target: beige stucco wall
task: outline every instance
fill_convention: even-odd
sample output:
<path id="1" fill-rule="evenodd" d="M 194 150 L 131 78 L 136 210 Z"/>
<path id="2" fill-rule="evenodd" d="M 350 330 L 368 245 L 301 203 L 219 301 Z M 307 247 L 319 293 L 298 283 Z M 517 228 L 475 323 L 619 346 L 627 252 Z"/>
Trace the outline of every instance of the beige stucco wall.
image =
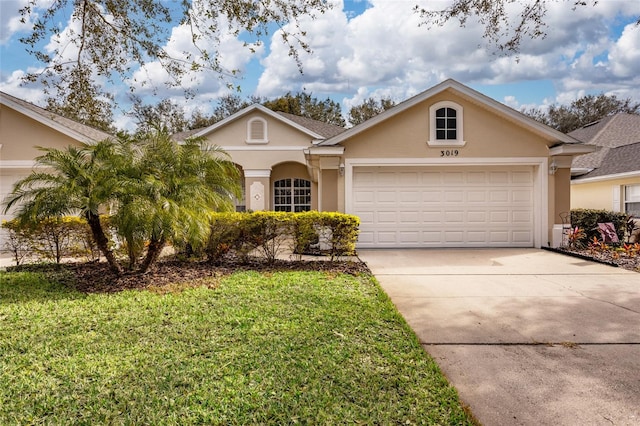
<path id="1" fill-rule="evenodd" d="M 635 184 L 640 184 L 640 176 L 628 178 L 582 183 L 579 181 L 573 181 L 571 184 L 571 209 L 579 208 L 613 210 L 613 193 L 614 187 L 619 190 L 620 186 Z"/>
<path id="2" fill-rule="evenodd" d="M 321 211 L 339 211 L 338 202 L 338 170 L 330 169 L 321 171 L 322 187 L 321 193 L 322 200 Z"/>
<path id="3" fill-rule="evenodd" d="M 0 203 L 4 202 L 7 196 L 13 189 L 15 182 L 26 177 L 31 173 L 35 158 L 43 154 L 36 146 L 48 147 L 62 149 L 70 145 L 81 145 L 78 141 L 19 112 L 3 105 L 0 106 Z M 15 208 L 5 214 L 4 207 L 0 205 L 0 221 L 13 219 Z M 0 241 L 4 241 L 4 230 L 0 230 Z M 0 247 L 0 252 L 5 248 Z"/>
<path id="4" fill-rule="evenodd" d="M 7 161 L 19 161 L 32 160 L 43 153 L 34 146 L 42 146 L 56 148 L 64 148 L 70 145 L 79 145 L 78 141 L 12 109 L 4 106 L 0 106 L 0 139 L 2 146 L 0 150 L 0 160 Z"/>
<path id="5" fill-rule="evenodd" d="M 529 131 L 479 106 L 449 92 L 444 92 L 399 114 L 374 127 L 355 136 L 345 143 L 345 158 L 440 158 L 442 149 L 458 149 L 458 158 L 533 157 L 546 157 L 548 153 L 547 141 Z M 428 147 L 427 142 L 429 138 L 429 106 L 440 101 L 451 101 L 463 106 L 464 117 L 463 121 L 465 146 L 452 148 Z"/>

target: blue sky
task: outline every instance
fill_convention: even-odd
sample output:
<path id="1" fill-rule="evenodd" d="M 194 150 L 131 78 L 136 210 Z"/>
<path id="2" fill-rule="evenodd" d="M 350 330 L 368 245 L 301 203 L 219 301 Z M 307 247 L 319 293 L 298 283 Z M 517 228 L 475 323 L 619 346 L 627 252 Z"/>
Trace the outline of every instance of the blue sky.
<path id="1" fill-rule="evenodd" d="M 482 39 L 483 28 L 477 22 L 469 22 L 463 29 L 455 22 L 432 28 L 420 27 L 412 8 L 416 3 L 440 8 L 450 2 L 443 0 L 335 0 L 335 8 L 315 20 L 302 20 L 312 54 L 301 53 L 304 75 L 300 72 L 277 34 L 272 34 L 254 54 L 242 47 L 242 40 L 226 37 L 220 53 L 224 65 L 242 70 L 241 79 L 231 82 L 242 87 L 242 95 L 257 95 L 271 97 L 304 90 L 321 99 L 329 97 L 340 103 L 344 112 L 368 97 L 388 97 L 401 101 L 433 86 L 446 78 L 452 78 L 516 109 L 559 103 L 568 103 L 585 94 L 602 92 L 640 101 L 640 27 L 634 24 L 640 15 L 640 0 L 601 0 L 597 5 L 572 9 L 573 1 L 549 2 L 546 39 L 524 40 L 518 56 L 495 55 L 493 47 Z M 46 99 L 38 85 L 20 86 L 20 77 L 28 70 L 44 66 L 27 55 L 18 39 L 26 34 L 24 27 L 18 24 L 17 11 L 28 0 L 0 0 L 0 90 L 39 104 Z M 197 109 L 207 114 L 215 105 L 215 100 L 229 92 L 226 86 L 214 76 L 203 74 L 195 76 L 191 84 L 197 95 L 195 99 L 185 101 L 182 90 L 165 88 L 166 75 L 156 63 L 136 72 L 149 78 L 155 83 L 155 88 L 136 86 L 136 92 L 152 103 L 168 97 L 184 105 L 187 112 Z M 188 34 L 175 27 L 167 48 L 182 45 Z M 124 86 L 112 88 L 126 110 Z M 118 126 L 126 127 L 132 124 L 120 111 L 116 117 Z M 63 29 L 69 22 L 60 22 Z M 43 5 L 50 0 L 40 0 Z"/>

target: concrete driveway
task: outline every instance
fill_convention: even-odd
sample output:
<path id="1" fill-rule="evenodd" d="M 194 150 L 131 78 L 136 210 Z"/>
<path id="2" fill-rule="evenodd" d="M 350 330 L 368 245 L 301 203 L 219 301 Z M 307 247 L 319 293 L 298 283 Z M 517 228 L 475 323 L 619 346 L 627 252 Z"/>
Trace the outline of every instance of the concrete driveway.
<path id="1" fill-rule="evenodd" d="M 537 249 L 409 249 L 405 250 L 360 250 L 359 255 L 368 265 L 384 289 L 418 336 L 426 351 L 434 357 L 464 402 L 483 425 L 640 425 L 640 274 Z"/>

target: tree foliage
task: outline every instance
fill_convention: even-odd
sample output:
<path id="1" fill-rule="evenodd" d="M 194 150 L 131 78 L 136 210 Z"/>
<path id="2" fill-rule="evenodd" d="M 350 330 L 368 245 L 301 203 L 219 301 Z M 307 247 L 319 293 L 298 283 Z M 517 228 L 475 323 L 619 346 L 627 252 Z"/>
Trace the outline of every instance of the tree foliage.
<path id="1" fill-rule="evenodd" d="M 397 104 L 391 98 L 382 98 L 380 100 L 370 97 L 364 100 L 362 104 L 351 107 L 348 117 L 348 121 L 351 126 L 354 126 L 362 123 L 391 108 Z"/>
<path id="2" fill-rule="evenodd" d="M 470 19 L 475 19 L 484 27 L 483 37 L 503 52 L 512 53 L 517 53 L 523 40 L 546 37 L 547 26 L 545 20 L 549 6 L 556 3 L 569 3 L 574 10 L 579 7 L 592 6 L 597 4 L 599 0 L 452 0 L 448 6 L 442 9 L 432 9 L 433 2 L 429 2 L 424 6 L 419 4 L 415 6 L 414 11 L 419 14 L 422 20 L 421 24 L 429 26 L 441 26 L 452 20 L 457 20 L 463 28 Z M 640 26 L 640 17 L 637 22 Z"/>
<path id="3" fill-rule="evenodd" d="M 190 129 L 190 123 L 183 108 L 175 102 L 169 99 L 162 99 L 157 104 L 153 105 L 144 104 L 141 98 L 137 96 L 131 96 L 132 105 L 131 110 L 128 115 L 133 118 L 136 124 L 136 131 L 143 134 L 148 134 L 155 130 L 161 130 L 167 133 L 172 134 L 184 131 Z"/>
<path id="4" fill-rule="evenodd" d="M 640 102 L 633 102 L 631 98 L 620 99 L 614 95 L 607 95 L 603 93 L 597 95 L 587 95 L 575 100 L 569 105 L 559 105 L 555 104 L 551 105 L 547 108 L 534 108 L 527 110 L 523 110 L 524 113 L 539 121 L 564 133 L 568 133 L 595 121 L 599 120 L 605 117 L 619 113 L 640 114 Z"/>
<path id="5" fill-rule="evenodd" d="M 113 95 L 104 92 L 95 84 L 90 80 L 91 74 L 82 67 L 76 67 L 67 75 L 61 76 L 61 81 L 64 81 L 69 90 L 59 93 L 59 96 L 51 96 L 47 98 L 47 110 L 76 121 L 103 131 L 109 133 L 114 131 L 113 122 Z"/>
<path id="6" fill-rule="evenodd" d="M 305 0 L 293 2 L 277 0 L 184 0 L 169 2 L 162 0 L 55 0 L 29 0 L 20 11 L 22 22 L 33 22 L 31 33 L 20 40 L 27 45 L 27 51 L 47 67 L 42 73 L 32 73 L 27 76 L 28 80 L 40 80 L 63 91 L 70 91 L 70 85 L 60 77 L 78 70 L 86 74 L 90 80 L 130 77 L 135 69 L 149 62 L 158 61 L 176 86 L 180 86 L 185 73 L 196 70 L 210 70 L 223 77 L 234 76 L 238 70 L 224 68 L 220 61 L 219 48 L 226 35 L 237 37 L 242 34 L 244 38 L 259 43 L 274 28 L 283 28 L 286 23 L 291 32 L 281 31 L 282 40 L 289 46 L 291 55 L 298 61 L 298 49 L 309 50 L 298 19 L 324 13 L 332 4 L 323 0 Z M 192 45 L 184 47 L 182 51 L 173 52 L 166 46 L 174 27 L 181 25 L 191 32 Z M 50 38 L 55 41 L 50 51 L 41 48 Z M 246 43 L 246 49 L 255 49 L 250 43 Z"/>
<path id="7" fill-rule="evenodd" d="M 263 101 L 263 105 L 271 110 L 284 112 L 343 127 L 346 125 L 342 115 L 340 104 L 328 98 L 324 100 L 320 100 L 307 93 L 300 92 L 293 95 L 290 92 L 283 96 L 272 100 Z"/>

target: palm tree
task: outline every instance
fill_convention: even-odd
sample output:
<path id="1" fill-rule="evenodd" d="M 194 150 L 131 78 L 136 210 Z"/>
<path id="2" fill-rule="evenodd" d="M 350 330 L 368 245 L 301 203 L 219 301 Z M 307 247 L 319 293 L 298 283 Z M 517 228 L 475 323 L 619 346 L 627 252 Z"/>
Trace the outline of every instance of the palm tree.
<path id="1" fill-rule="evenodd" d="M 36 158 L 36 169 L 28 176 L 18 181 L 5 201 L 5 213 L 13 207 L 17 207 L 17 218 L 28 223 L 46 218 L 74 214 L 78 214 L 87 221 L 97 246 L 115 272 L 120 273 L 121 269 L 111 249 L 100 218 L 100 212 L 113 200 L 113 196 L 119 183 L 116 175 L 113 171 L 113 165 L 120 159 L 127 158 L 119 153 L 119 144 L 111 140 L 105 140 L 92 145 L 70 146 L 65 149 L 39 148 L 44 154 Z"/>
<path id="2" fill-rule="evenodd" d="M 182 144 L 175 143 L 165 131 L 155 131 L 144 136 L 137 142 L 140 152 L 132 166 L 121 178 L 120 190 L 116 196 L 117 204 L 114 221 L 119 232 L 127 242 L 129 247 L 141 247 L 143 242 L 147 244 L 147 251 L 139 269 L 145 273 L 158 258 L 166 244 L 172 240 L 186 241 L 195 246 L 203 244 L 209 236 L 211 212 L 232 208 L 232 199 L 240 193 L 238 170 L 221 149 L 208 146 L 201 140 L 189 140 Z M 130 267 L 133 267 L 136 255 L 130 253 Z"/>

